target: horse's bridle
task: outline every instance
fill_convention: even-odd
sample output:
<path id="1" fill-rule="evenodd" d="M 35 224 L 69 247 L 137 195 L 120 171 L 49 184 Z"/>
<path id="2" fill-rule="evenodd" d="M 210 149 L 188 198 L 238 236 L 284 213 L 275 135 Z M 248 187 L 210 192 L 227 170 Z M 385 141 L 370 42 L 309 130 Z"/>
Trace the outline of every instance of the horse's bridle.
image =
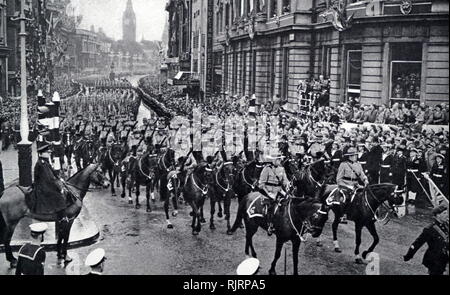
<path id="1" fill-rule="evenodd" d="M 234 164 L 231 162 L 225 162 L 220 169 L 216 172 L 215 177 L 216 183 L 223 191 L 228 192 L 230 189 L 231 188 L 229 180 L 225 183 L 227 183 L 227 188 L 223 187 L 220 183 L 218 178 L 218 174 L 222 171 L 223 171 L 222 169 L 227 165 Z M 235 175 L 232 173 L 228 175 L 232 177 Z"/>
<path id="2" fill-rule="evenodd" d="M 112 147 L 108 150 L 108 155 L 110 159 L 110 160 L 113 164 L 114 166 L 118 166 L 119 164 L 119 160 L 115 161 L 112 157 L 111 155 L 111 151 Z"/>
<path id="3" fill-rule="evenodd" d="M 248 182 L 245 176 L 245 171 L 247 167 L 244 167 L 242 170 L 242 177 L 245 184 L 247 185 L 253 190 L 255 189 L 255 185 L 253 183 L 253 185 Z"/>
<path id="4" fill-rule="evenodd" d="M 149 173 L 147 176 L 146 172 L 145 174 L 142 168 L 142 161 L 144 158 L 145 157 L 141 157 L 138 162 L 139 171 L 140 171 L 142 175 L 144 175 L 147 179 L 151 179 L 154 178 L 149 175 L 150 174 L 150 170 L 149 168 Z M 147 157 L 150 157 L 150 155 L 147 155 Z"/>
<path id="5" fill-rule="evenodd" d="M 377 204 L 381 205 L 382 203 L 384 206 L 384 202 L 387 200 L 380 201 L 378 197 L 373 193 L 372 189 L 368 186 L 365 189 L 364 196 L 364 200 L 366 205 L 369 209 L 373 216 L 376 221 L 383 221 L 388 217 L 389 213 L 390 212 L 387 213 L 385 217 L 380 220 L 377 216 L 376 211 L 379 209 L 374 210 L 370 204 L 368 199 L 368 195 L 367 191 L 368 191 L 371 197 L 374 198 L 377 203 Z M 393 206 L 389 205 L 388 208 L 389 210 L 394 211 L 395 211 L 395 208 Z"/>
<path id="6" fill-rule="evenodd" d="M 206 187 L 202 189 L 196 182 L 194 177 L 194 173 L 191 173 L 191 178 L 193 183 L 196 188 L 200 190 L 203 194 L 204 195 L 206 195 L 207 194 L 209 189 L 207 188 L 209 188 L 207 184 L 203 186 Z"/>
<path id="7" fill-rule="evenodd" d="M 165 173 L 169 172 L 169 170 L 164 160 L 168 152 L 167 150 L 158 161 L 159 163 L 160 164 L 162 163 L 163 167 L 162 168 L 167 172 Z M 162 165 L 160 165 L 158 165 L 160 166 Z"/>

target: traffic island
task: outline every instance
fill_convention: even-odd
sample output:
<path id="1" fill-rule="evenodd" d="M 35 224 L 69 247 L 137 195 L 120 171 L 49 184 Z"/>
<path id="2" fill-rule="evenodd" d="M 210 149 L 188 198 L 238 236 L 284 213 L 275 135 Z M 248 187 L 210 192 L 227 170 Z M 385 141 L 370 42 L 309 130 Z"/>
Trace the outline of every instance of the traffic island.
<path id="1" fill-rule="evenodd" d="M 72 227 L 68 247 L 70 249 L 90 245 L 96 242 L 100 235 L 98 227 L 92 219 L 87 209 L 84 205 L 79 216 L 75 220 Z M 26 217 L 21 220 L 17 226 L 11 243 L 12 251 L 18 251 L 30 238 L 30 232 L 29 225 L 39 221 Z M 45 234 L 44 239 L 44 243 L 42 244 L 46 250 L 56 250 L 56 243 L 57 243 L 55 227 L 55 222 L 48 222 L 48 229 Z M 4 252 L 4 246 L 0 244 L 0 252 Z"/>

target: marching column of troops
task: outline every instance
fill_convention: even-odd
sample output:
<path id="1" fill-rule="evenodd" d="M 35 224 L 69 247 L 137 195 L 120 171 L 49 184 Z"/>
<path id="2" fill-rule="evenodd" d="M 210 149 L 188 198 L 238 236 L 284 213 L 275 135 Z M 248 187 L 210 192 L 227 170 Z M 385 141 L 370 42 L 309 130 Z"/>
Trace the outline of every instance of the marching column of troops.
<path id="1" fill-rule="evenodd" d="M 444 195 L 448 196 L 448 132 L 442 131 L 432 133 L 418 132 L 403 126 L 384 128 L 377 126 L 355 128 L 347 130 L 334 123 L 321 123 L 306 119 L 300 119 L 286 113 L 279 115 L 279 126 L 282 134 L 279 146 L 284 155 L 291 154 L 305 162 L 323 160 L 323 164 L 333 172 L 331 177 L 334 179 L 345 154 L 349 148 L 357 149 L 358 159 L 371 184 L 391 182 L 399 186 L 399 190 L 409 191 L 409 199 L 412 204 L 417 195 L 423 195 L 428 189 L 428 184 L 421 174 L 427 172 Z M 163 141 L 170 134 L 167 119 L 145 118 L 143 124 L 139 126 L 136 118 L 140 102 L 135 92 L 126 86 L 126 82 L 115 82 L 124 84 L 124 88 L 117 89 L 106 81 L 98 81 L 93 84 L 98 86 L 86 95 L 77 96 L 63 102 L 61 112 L 64 119 L 61 127 L 63 141 L 74 140 L 74 151 L 83 138 L 98 142 L 102 147 L 107 147 L 114 143 L 128 142 L 129 151 L 135 150 L 141 154 L 149 149 L 153 152 L 167 146 L 169 140 Z M 245 123 L 250 115 L 244 114 L 243 119 Z M 247 151 L 243 156 L 250 155 Z"/>

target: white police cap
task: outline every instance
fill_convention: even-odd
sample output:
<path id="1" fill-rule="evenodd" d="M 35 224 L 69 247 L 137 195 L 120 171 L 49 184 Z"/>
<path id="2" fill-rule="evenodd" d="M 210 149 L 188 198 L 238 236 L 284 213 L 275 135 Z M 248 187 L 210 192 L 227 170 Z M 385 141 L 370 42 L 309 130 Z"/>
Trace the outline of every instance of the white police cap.
<path id="1" fill-rule="evenodd" d="M 102 262 L 103 261 L 105 257 L 105 253 L 104 249 L 100 248 L 98 248 L 91 252 L 87 257 L 85 261 L 85 265 L 90 267 L 95 266 Z"/>
<path id="2" fill-rule="evenodd" d="M 32 233 L 34 233 L 38 234 L 43 233 L 48 229 L 48 225 L 45 223 L 36 223 L 29 225 L 29 227 Z"/>
<path id="3" fill-rule="evenodd" d="M 245 260 L 238 266 L 237 271 L 237 275 L 254 275 L 257 271 L 259 269 L 260 263 L 258 259 L 254 258 L 249 258 Z"/>

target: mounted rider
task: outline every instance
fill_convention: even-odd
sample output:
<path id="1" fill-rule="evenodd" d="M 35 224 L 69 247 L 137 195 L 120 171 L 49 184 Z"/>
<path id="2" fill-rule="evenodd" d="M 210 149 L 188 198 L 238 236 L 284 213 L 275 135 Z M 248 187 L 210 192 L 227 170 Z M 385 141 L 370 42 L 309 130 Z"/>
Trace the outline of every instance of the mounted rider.
<path id="1" fill-rule="evenodd" d="M 280 153 L 277 153 L 267 157 L 270 162 L 266 164 L 262 171 L 258 182 L 258 186 L 262 194 L 267 197 L 268 205 L 267 211 L 268 227 L 268 235 L 271 236 L 274 232 L 273 222 L 272 221 L 278 207 L 279 202 L 286 197 L 286 192 L 289 186 L 289 182 L 284 168 L 281 164 L 283 157 Z"/>
<path id="2" fill-rule="evenodd" d="M 33 213 L 46 215 L 57 214 L 58 219 L 64 219 L 64 210 L 71 204 L 68 204 L 67 195 L 68 192 L 67 187 L 62 179 L 58 178 L 50 163 L 50 146 L 47 144 L 38 149 L 39 158 L 34 169 L 34 192 L 36 199 L 35 207 Z"/>
<path id="3" fill-rule="evenodd" d="M 351 146 L 344 155 L 344 160 L 339 167 L 336 179 L 337 184 L 344 193 L 346 202 L 352 197 L 352 193 L 357 193 L 358 189 L 360 189 L 362 184 L 366 187 L 369 183 L 368 179 L 365 174 L 361 164 L 358 161 L 358 153 L 356 149 Z"/>

